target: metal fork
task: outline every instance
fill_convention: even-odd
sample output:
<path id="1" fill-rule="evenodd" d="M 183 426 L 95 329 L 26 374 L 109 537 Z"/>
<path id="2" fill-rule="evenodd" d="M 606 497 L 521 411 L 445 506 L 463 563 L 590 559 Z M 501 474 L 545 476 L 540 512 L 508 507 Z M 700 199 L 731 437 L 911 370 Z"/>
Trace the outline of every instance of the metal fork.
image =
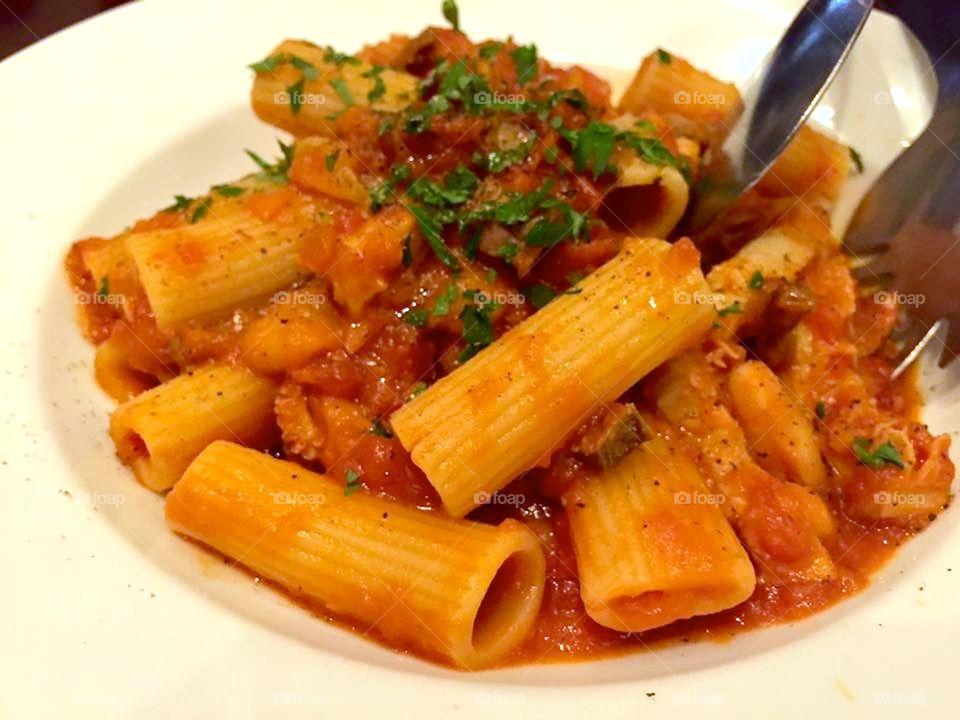
<path id="1" fill-rule="evenodd" d="M 846 59 L 874 4 L 874 0 L 807 0 L 777 45 L 753 75 L 743 93 L 743 111 L 734 121 L 723 144 L 712 153 L 713 158 L 705 169 L 683 224 L 683 234 L 690 234 L 707 226 L 740 196 L 756 184 L 781 154 L 811 114 Z"/>
<path id="2" fill-rule="evenodd" d="M 892 163 L 863 198 L 846 231 L 843 244 L 859 263 L 854 275 L 863 283 L 888 290 L 902 308 L 902 325 L 898 328 L 899 346 L 895 376 L 901 374 L 920 354 L 924 348 L 948 326 L 939 361 L 941 368 L 960 353 L 960 6 L 955 2 L 917 2 L 913 0 L 897 0 L 894 6 L 883 8 L 897 15 L 913 31 L 929 55 L 939 84 L 936 108 L 928 126 L 916 142 Z"/>

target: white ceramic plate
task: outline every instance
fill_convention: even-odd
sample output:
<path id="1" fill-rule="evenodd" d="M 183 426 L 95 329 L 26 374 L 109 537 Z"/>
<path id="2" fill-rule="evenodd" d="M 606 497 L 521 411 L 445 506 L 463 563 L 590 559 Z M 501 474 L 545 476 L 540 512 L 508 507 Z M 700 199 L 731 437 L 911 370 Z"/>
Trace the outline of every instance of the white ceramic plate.
<path id="1" fill-rule="evenodd" d="M 0 544 L 9 576 L 0 595 L 0 718 L 149 718 L 448 717 L 686 717 L 708 712 L 712 718 L 900 717 L 907 711 L 944 715 L 956 707 L 955 676 L 960 638 L 960 518 L 953 509 L 907 546 L 864 594 L 808 621 L 743 635 L 731 643 L 690 645 L 587 664 L 537 666 L 461 675 L 391 652 L 315 619 L 242 574 L 206 557 L 165 529 L 160 498 L 138 486 L 115 459 L 106 431 L 110 403 L 92 382 L 92 352 L 74 328 L 71 300 L 60 267 L 69 242 L 86 234 L 108 234 L 168 203 L 174 193 L 196 194 L 215 182 L 249 171 L 242 147 L 272 153 L 274 130 L 258 122 L 248 108 L 249 72 L 244 68 L 284 37 L 305 37 L 349 51 L 394 32 L 414 33 L 429 23 L 440 24 L 439 0 L 353 0 L 345 3 L 147 0 L 87 21 L 0 63 L 0 190 L 4 211 L 0 395 L 5 399 L 0 437 Z M 722 76 L 742 81 L 776 40 L 800 4 L 797 0 L 672 0 L 668 3 L 607 0 L 578 5 L 510 0 L 460 0 L 463 23 L 474 38 L 506 36 L 536 42 L 546 58 L 630 71 L 650 49 L 661 44 Z M 817 116 L 856 146 L 865 158 L 869 175 L 854 182 L 839 214 L 844 217 L 866 183 L 924 126 L 935 86 L 925 61 L 892 18 L 876 14 Z M 927 418 L 938 433 L 960 428 L 960 415 L 946 378 L 935 374 Z"/>

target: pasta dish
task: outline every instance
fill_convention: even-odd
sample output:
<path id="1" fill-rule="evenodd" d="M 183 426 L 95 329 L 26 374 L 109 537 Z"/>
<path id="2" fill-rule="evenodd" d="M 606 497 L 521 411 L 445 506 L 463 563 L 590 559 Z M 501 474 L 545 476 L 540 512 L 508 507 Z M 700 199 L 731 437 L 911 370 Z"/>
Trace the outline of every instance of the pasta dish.
<path id="1" fill-rule="evenodd" d="M 118 404 L 108 427 L 118 455 L 143 485 L 163 495 L 170 529 L 268 580 L 316 614 L 404 651 L 460 669 L 604 656 L 661 642 L 713 638 L 808 615 L 860 590 L 896 547 L 931 523 L 949 502 L 953 472 L 947 435 L 933 435 L 922 422 L 914 375 L 892 378 L 897 299 L 856 283 L 830 227 L 831 208 L 860 157 L 843 143 L 808 126 L 803 129 L 760 183 L 706 229 L 688 237 L 682 220 L 710 159 L 742 106 L 736 88 L 661 48 L 644 58 L 626 91 L 614 102 L 609 83 L 583 67 L 550 64 L 531 43 L 471 40 L 461 31 L 457 6 L 449 0 L 441 6 L 449 25 L 368 45 L 354 55 L 302 40 L 285 40 L 251 66 L 253 112 L 286 134 L 273 160 L 249 151 L 252 172 L 173 203 L 115 235 L 76 241 L 65 259 L 81 328 L 95 347 L 95 379 Z"/>

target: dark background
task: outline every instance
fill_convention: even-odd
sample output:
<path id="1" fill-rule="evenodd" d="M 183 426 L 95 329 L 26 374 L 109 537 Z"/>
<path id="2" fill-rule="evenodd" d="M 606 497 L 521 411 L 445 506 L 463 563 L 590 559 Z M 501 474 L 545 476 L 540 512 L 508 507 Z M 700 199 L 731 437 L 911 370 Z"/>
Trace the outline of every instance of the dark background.
<path id="1" fill-rule="evenodd" d="M 125 3 L 128 0 L 0 0 L 0 60 L 42 38 L 85 18 Z"/>
<path id="2" fill-rule="evenodd" d="M 105 10 L 124 4 L 128 0 L 0 0 L 0 59 L 62 28 Z M 921 5 L 934 8 L 960 4 L 960 0 L 878 0 L 878 8 L 890 10 Z"/>

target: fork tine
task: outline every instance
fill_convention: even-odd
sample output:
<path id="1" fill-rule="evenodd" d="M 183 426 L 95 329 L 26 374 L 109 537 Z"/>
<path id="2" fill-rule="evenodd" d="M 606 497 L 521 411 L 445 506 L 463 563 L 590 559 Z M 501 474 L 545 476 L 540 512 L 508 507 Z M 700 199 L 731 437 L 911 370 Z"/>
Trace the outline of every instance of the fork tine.
<path id="1" fill-rule="evenodd" d="M 850 270 L 856 281 L 863 286 L 872 287 L 876 286 L 885 288 L 889 286 L 895 276 L 894 269 L 890 265 L 889 253 L 879 252 L 872 254 L 862 254 L 851 258 Z"/>
<path id="2" fill-rule="evenodd" d="M 893 360 L 897 364 L 891 376 L 897 378 L 920 356 L 925 348 L 934 338 L 939 330 L 940 322 L 928 327 L 921 322 L 915 317 L 907 313 L 905 327 L 896 330 L 896 339 L 898 351 Z"/>
<path id="3" fill-rule="evenodd" d="M 944 320 L 948 325 L 948 331 L 939 359 L 939 367 L 944 367 L 957 358 L 960 354 L 960 311 L 951 314 Z"/>

